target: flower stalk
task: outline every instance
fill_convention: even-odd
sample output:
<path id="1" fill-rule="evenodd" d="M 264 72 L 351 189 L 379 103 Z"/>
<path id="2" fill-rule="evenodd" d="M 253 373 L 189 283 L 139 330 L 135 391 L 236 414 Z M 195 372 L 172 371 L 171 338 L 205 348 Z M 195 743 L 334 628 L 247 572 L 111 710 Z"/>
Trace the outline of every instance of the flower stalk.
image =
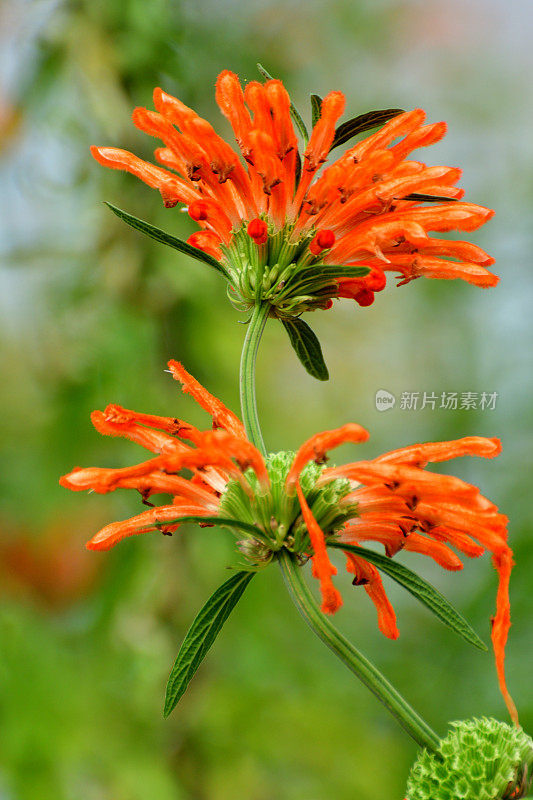
<path id="1" fill-rule="evenodd" d="M 326 615 L 322 613 L 304 579 L 296 556 L 283 547 L 277 556 L 289 594 L 302 616 L 314 632 L 383 704 L 412 738 L 423 748 L 432 753 L 436 753 L 440 741 L 437 735 L 368 659 L 357 650 L 335 627 Z M 257 303 L 248 326 L 241 357 L 240 380 L 240 390 L 242 417 L 248 438 L 265 455 L 266 451 L 262 436 L 257 410 L 255 390 L 255 364 L 259 345 L 269 312 L 268 304 Z"/>
<path id="2" fill-rule="evenodd" d="M 370 661 L 351 644 L 335 627 L 327 616 L 320 611 L 315 599 L 305 581 L 295 558 L 283 549 L 279 555 L 279 561 L 285 582 L 294 603 L 305 620 L 316 635 L 362 682 L 380 701 L 396 719 L 408 734 L 423 748 L 435 753 L 439 745 L 439 738 L 436 734 Z"/>
<path id="3" fill-rule="evenodd" d="M 248 438 L 260 451 L 265 456 L 266 451 L 259 422 L 257 408 L 255 386 L 255 366 L 258 348 L 270 310 L 270 305 L 266 303 L 256 302 L 251 318 L 249 322 L 241 356 L 240 369 L 240 398 L 242 414 L 242 418 Z"/>

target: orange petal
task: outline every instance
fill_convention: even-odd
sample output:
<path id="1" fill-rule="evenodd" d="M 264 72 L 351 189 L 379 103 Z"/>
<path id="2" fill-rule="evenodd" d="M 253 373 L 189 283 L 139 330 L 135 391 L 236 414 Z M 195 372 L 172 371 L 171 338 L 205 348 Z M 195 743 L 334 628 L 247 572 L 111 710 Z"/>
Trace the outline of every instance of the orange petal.
<path id="1" fill-rule="evenodd" d="M 217 234 L 211 231 L 198 231 L 189 236 L 186 243 L 206 253 L 214 258 L 215 260 L 220 261 L 223 257 L 223 253 L 221 249 L 222 240 Z"/>
<path id="2" fill-rule="evenodd" d="M 293 492 L 301 472 L 307 463 L 312 460 L 319 462 L 323 460 L 326 452 L 347 442 L 358 443 L 366 441 L 370 433 L 356 423 L 349 423 L 341 427 L 316 434 L 304 443 L 297 452 L 286 479 L 286 487 L 289 492 Z"/>
<path id="3" fill-rule="evenodd" d="M 496 614 L 493 620 L 491 636 L 496 660 L 496 666 L 500 688 L 511 717 L 518 728 L 519 724 L 517 709 L 507 688 L 505 676 L 505 647 L 511 623 L 509 595 L 509 583 L 511 571 L 514 564 L 512 551 L 508 547 L 493 555 L 493 563 L 499 575 L 499 580 L 496 605 Z"/>
<path id="4" fill-rule="evenodd" d="M 205 509 L 196 505 L 183 505 L 178 508 L 174 505 L 156 507 L 124 521 L 112 523 L 106 526 L 87 542 L 86 547 L 91 550 L 108 550 L 124 538 L 157 529 L 156 524 L 170 523 L 182 517 L 191 516 L 200 516 L 205 515 Z M 169 527 L 173 529 L 179 526 L 179 521 Z"/>
<path id="5" fill-rule="evenodd" d="M 157 188 L 169 198 L 173 203 L 182 202 L 188 203 L 199 198 L 198 193 L 185 181 L 161 168 L 146 162 L 129 152 L 118 148 L 94 146 L 90 148 L 93 156 L 100 164 L 115 169 L 126 171 L 134 175 L 153 188 Z"/>
<path id="6" fill-rule="evenodd" d="M 307 170 L 315 171 L 321 163 L 325 161 L 334 138 L 336 122 L 345 110 L 345 97 L 340 91 L 334 91 L 325 96 L 321 104 L 320 116 L 312 131 L 304 156 L 307 162 Z"/>
<path id="7" fill-rule="evenodd" d="M 240 468 L 243 473 L 250 467 L 253 469 L 264 491 L 267 491 L 270 487 L 270 481 L 264 458 L 258 449 L 249 441 L 223 430 L 214 430 L 216 431 L 207 432 L 202 435 L 202 445 L 205 447 L 215 447 L 220 449 L 225 455 L 235 459 L 238 463 Z"/>
<path id="8" fill-rule="evenodd" d="M 499 439 L 474 436 L 470 436 L 455 440 L 439 442 L 431 442 L 413 445 L 388 452 L 376 458 L 375 462 L 406 464 L 414 466 L 423 467 L 430 462 L 439 462 L 462 456 L 477 456 L 487 458 L 493 458 L 501 453 L 501 443 Z"/>
<path id="9" fill-rule="evenodd" d="M 376 568 L 358 556 L 347 552 L 347 570 L 355 575 L 355 579 L 356 585 L 363 585 L 366 592 L 374 604 L 376 608 L 378 616 L 378 626 L 381 632 L 390 639 L 398 639 L 399 633 L 396 623 L 396 618 L 394 610 L 387 596 L 382 583 L 381 578 Z"/>
<path id="10" fill-rule="evenodd" d="M 417 129 L 421 126 L 425 119 L 426 115 L 422 109 L 414 109 L 414 110 L 397 115 L 387 122 L 380 130 L 364 139 L 348 151 L 346 155 L 351 157 L 355 156 L 359 160 L 365 158 L 372 152 L 378 149 L 382 149 L 391 144 L 394 140 L 400 136 L 404 136 Z"/>
<path id="11" fill-rule="evenodd" d="M 61 477 L 59 481 L 60 485 L 73 491 L 91 490 L 102 494 L 114 491 L 119 481 L 123 479 L 131 479 L 140 478 L 160 467 L 161 463 L 160 457 L 133 466 L 117 469 L 91 467 L 93 468 L 75 468 L 69 473 Z"/>
<path id="12" fill-rule="evenodd" d="M 239 79 L 235 74 L 227 70 L 219 74 L 216 84 L 216 100 L 223 114 L 229 121 L 232 127 L 239 146 L 243 147 L 246 137 L 252 126 L 252 121 L 244 102 L 244 96 Z"/>
<path id="13" fill-rule="evenodd" d="M 109 406 L 104 413 L 98 410 L 91 413 L 91 421 L 100 434 L 126 438 L 157 454 L 184 452 L 190 449 L 187 445 L 163 432 L 146 427 L 133 422 L 115 422 L 113 418 L 115 406 Z"/>
<path id="14" fill-rule="evenodd" d="M 127 409 L 115 404 L 109 404 L 106 409 L 106 421 L 123 424 L 132 422 L 158 429 L 173 435 L 196 443 L 200 437 L 200 431 L 193 426 L 175 417 L 172 418 L 142 413 Z"/>
<path id="15" fill-rule="evenodd" d="M 342 606 L 342 597 L 331 580 L 331 576 L 336 574 L 337 570 L 331 563 L 328 556 L 323 532 L 312 514 L 299 483 L 296 487 L 304 521 L 308 531 L 313 551 L 312 561 L 313 565 L 313 576 L 319 579 L 323 602 L 321 608 L 323 612 L 333 614 Z"/>
<path id="16" fill-rule="evenodd" d="M 272 112 L 274 130 L 278 152 L 278 156 L 282 159 L 290 152 L 297 149 L 298 142 L 293 125 L 290 110 L 291 103 L 289 95 L 281 81 L 277 80 L 270 80 L 265 83 L 265 88 Z"/>
<path id="17" fill-rule="evenodd" d="M 340 541 L 357 545 L 361 542 L 370 541 L 378 542 L 384 546 L 386 555 L 392 558 L 397 553 L 404 547 L 406 540 L 404 530 L 392 515 L 388 516 L 383 515 L 383 519 L 379 519 L 379 515 L 369 515 L 370 519 L 366 516 L 356 520 L 342 530 L 339 536 Z"/>
<path id="18" fill-rule="evenodd" d="M 434 539 L 448 543 L 470 558 L 475 558 L 479 557 L 485 552 L 485 548 L 475 542 L 472 538 L 462 531 L 454 529 L 448 526 L 440 525 L 432 527 L 429 532 L 430 536 Z"/>
<path id="19" fill-rule="evenodd" d="M 187 129 L 188 123 L 199 117 L 194 111 L 179 100 L 158 87 L 153 90 L 153 99 L 156 109 L 171 122 L 179 127 L 183 130 Z"/>
<path id="20" fill-rule="evenodd" d="M 343 476 L 360 482 L 366 485 L 371 485 L 383 483 L 394 485 L 394 490 L 401 496 L 408 498 L 426 493 L 443 498 L 463 497 L 470 498 L 479 494 L 478 490 L 473 486 L 453 476 L 427 472 L 418 468 L 394 463 L 384 463 L 376 461 L 360 461 L 327 471 L 324 475 L 324 479 Z"/>
<path id="21" fill-rule="evenodd" d="M 444 280 L 460 279 L 473 285 L 483 288 L 491 288 L 499 282 L 499 277 L 483 266 L 475 263 L 453 261 L 425 255 L 421 253 L 407 254 L 397 254 L 389 253 L 390 261 L 385 267 L 388 271 L 399 271 L 403 276 L 399 286 L 420 277 Z"/>
<path id="22" fill-rule="evenodd" d="M 212 395 L 189 373 L 185 369 L 181 363 L 175 360 L 168 361 L 168 367 L 174 379 L 181 383 L 183 392 L 191 395 L 200 406 L 208 413 L 212 416 L 214 426 L 223 428 L 235 436 L 247 440 L 246 433 L 243 425 L 236 415 L 232 412 L 217 398 Z"/>
<path id="23" fill-rule="evenodd" d="M 419 553 L 428 556 L 445 569 L 455 571 L 463 569 L 463 565 L 460 559 L 453 551 L 440 541 L 435 541 L 416 532 L 412 532 L 406 537 L 403 550 Z"/>

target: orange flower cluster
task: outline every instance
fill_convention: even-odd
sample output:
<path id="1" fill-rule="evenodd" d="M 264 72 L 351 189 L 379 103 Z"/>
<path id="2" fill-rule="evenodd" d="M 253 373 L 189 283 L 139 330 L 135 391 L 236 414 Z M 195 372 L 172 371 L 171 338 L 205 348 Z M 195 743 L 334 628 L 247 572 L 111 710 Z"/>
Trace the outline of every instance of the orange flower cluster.
<path id="1" fill-rule="evenodd" d="M 515 711 L 505 685 L 504 666 L 505 645 L 510 624 L 508 586 L 513 560 L 507 541 L 507 519 L 475 487 L 455 477 L 425 471 L 427 464 L 467 455 L 492 458 L 500 452 L 499 440 L 472 436 L 454 441 L 416 445 L 384 454 L 371 461 L 360 461 L 339 467 L 322 468 L 310 492 L 304 489 L 303 473 L 312 461 L 323 466 L 328 451 L 346 442 L 359 443 L 369 438 L 367 431 L 355 423 L 318 434 L 303 444 L 290 462 L 282 483 L 283 507 L 287 508 L 287 499 L 298 499 L 294 526 L 304 523 L 308 535 L 298 552 L 312 559 L 314 575 L 320 582 L 323 612 L 335 613 L 343 602 L 331 578 L 337 573 L 327 554 L 328 541 L 355 544 L 366 541 L 380 542 L 391 559 L 400 549 L 425 554 L 448 570 L 460 570 L 463 564 L 448 544 L 471 558 L 489 550 L 500 579 L 492 635 L 501 689 L 513 715 Z M 267 461 L 249 440 L 239 419 L 203 387 L 176 361 L 168 362 L 172 374 L 212 418 L 214 430 L 202 431 L 178 419 L 138 413 L 113 405 L 92 414 L 92 422 L 101 434 L 124 437 L 150 450 L 155 457 L 134 466 L 120 469 L 77 468 L 61 478 L 61 485 L 76 491 L 89 489 L 103 494 L 121 488 L 137 489 L 146 504 L 152 495 L 167 494 L 171 502 L 153 507 L 130 519 L 107 525 L 86 544 L 89 549 L 106 550 L 128 536 L 156 529 L 169 534 L 179 527 L 181 518 L 217 516 L 229 486 L 237 483 L 247 498 L 268 498 L 272 487 Z M 354 574 L 354 584 L 363 586 L 377 608 L 379 628 L 390 639 L 398 636 L 395 615 L 375 566 L 347 551 L 348 571 Z M 342 479 L 347 488 L 337 505 L 342 524 L 323 530 L 312 511 L 318 493 Z M 273 554 L 283 547 L 295 551 L 290 525 L 280 541 L 274 496 L 279 496 L 279 486 L 272 494 L 266 523 L 254 520 L 255 527 Z M 179 474 L 186 469 L 190 477 Z"/>
<path id="2" fill-rule="evenodd" d="M 398 273 L 401 285 L 421 276 L 445 279 L 459 278 L 483 288 L 496 285 L 498 278 L 487 269 L 494 261 L 486 252 L 471 243 L 431 237 L 428 232 L 473 231 L 492 217 L 492 210 L 461 200 L 464 192 L 456 186 L 461 170 L 445 166 L 430 166 L 409 157 L 413 151 L 439 141 L 447 131 L 445 122 L 425 124 L 425 113 L 419 109 L 395 115 L 381 129 L 351 147 L 327 168 L 321 170 L 336 142 L 336 125 L 345 108 L 344 94 L 334 90 L 321 101 L 320 114 L 301 157 L 292 119 L 290 97 L 280 80 L 250 81 L 243 90 L 236 75 L 224 70 L 216 82 L 216 102 L 232 126 L 242 158 L 215 131 L 210 124 L 177 99 L 158 88 L 154 90 L 155 111 L 137 107 L 132 115 L 136 127 L 164 142 L 154 153 L 162 167 L 147 163 L 129 152 L 112 147 L 92 147 L 93 156 L 103 165 L 130 172 L 160 192 L 167 208 L 182 202 L 201 229 L 187 241 L 220 262 L 238 296 L 250 299 L 239 274 L 258 258 L 267 277 L 276 266 L 266 297 L 277 308 L 275 288 L 284 289 L 289 273 L 307 270 L 306 279 L 318 265 L 361 266 L 371 270 L 363 277 L 337 274 L 334 280 L 325 280 L 320 290 L 314 285 L 298 286 L 309 304 L 287 305 L 286 291 L 279 301 L 281 316 L 310 308 L 330 308 L 334 297 L 352 298 L 361 306 L 371 305 L 375 293 L 385 288 L 387 271 Z M 249 238 L 249 247 L 242 240 L 242 233 Z M 438 202 L 423 205 L 428 198 Z M 255 256 L 248 249 L 256 246 Z"/>

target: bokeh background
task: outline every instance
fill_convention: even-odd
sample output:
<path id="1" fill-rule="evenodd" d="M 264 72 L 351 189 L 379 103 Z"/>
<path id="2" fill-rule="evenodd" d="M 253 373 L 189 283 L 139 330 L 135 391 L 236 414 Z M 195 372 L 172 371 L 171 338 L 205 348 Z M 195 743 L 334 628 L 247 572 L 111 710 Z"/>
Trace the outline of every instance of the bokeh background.
<path id="1" fill-rule="evenodd" d="M 531 507 L 532 283 L 530 272 L 533 150 L 531 90 L 533 8 L 528 0 L 323 0 L 291 1 L 178 0 L 3 0 L 0 10 L 0 256 L 2 469 L 0 519 L 0 799 L 5 800 L 234 800 L 403 799 L 406 775 L 417 748 L 378 704 L 303 626 L 274 567 L 254 580 L 176 712 L 165 722 L 160 714 L 167 672 L 196 610 L 224 577 L 233 558 L 231 538 L 217 530 L 188 528 L 171 539 L 151 535 L 127 541 L 107 555 L 84 551 L 83 543 L 101 524 L 137 513 L 138 501 L 128 493 L 105 496 L 69 494 L 56 479 L 74 465 L 126 465 L 141 457 L 135 445 L 99 437 L 89 423 L 90 410 L 112 403 L 204 423 L 202 415 L 163 370 L 168 357 L 177 357 L 216 394 L 238 409 L 237 366 L 244 330 L 215 273 L 129 230 L 102 205 L 104 198 L 185 238 L 194 228 L 185 215 L 162 208 L 159 196 L 130 176 L 102 169 L 88 155 L 90 143 L 120 145 L 150 159 L 152 144 L 129 121 L 133 106 L 150 104 L 152 87 L 160 84 L 228 131 L 214 103 L 214 78 L 223 67 L 255 80 L 257 60 L 285 82 L 298 106 L 307 112 L 309 91 L 344 90 L 350 115 L 382 107 L 425 107 L 431 120 L 447 119 L 449 136 L 426 154 L 429 162 L 462 166 L 467 198 L 498 209 L 496 218 L 472 238 L 495 255 L 502 280 L 496 290 L 484 291 L 459 282 L 420 281 L 398 290 L 391 285 L 368 310 L 345 301 L 309 320 L 320 335 L 332 380 L 316 383 L 299 367 L 280 326 L 269 322 L 258 364 L 259 401 L 266 439 L 271 449 L 294 448 L 312 432 L 354 420 L 371 429 L 371 440 L 356 452 L 362 458 L 412 442 L 476 434 L 501 435 L 505 453 L 495 462 L 457 461 L 453 471 L 478 485 L 508 513 L 517 563 L 512 584 L 513 622 L 508 651 L 508 678 L 526 729 L 533 730 L 531 687 L 531 569 L 533 560 Z M 337 579 L 346 599 L 337 623 L 443 734 L 448 720 L 484 714 L 506 718 L 490 656 L 471 649 L 389 582 L 402 634 L 396 643 L 379 636 L 373 606 L 344 576 Z M 408 561 L 452 599 L 487 640 L 497 581 L 487 558 L 466 565 L 463 573 L 447 574 L 411 556 Z M 499 393 L 493 411 L 375 410 L 376 390 Z M 337 458 L 354 458 L 356 450 L 346 447 Z"/>

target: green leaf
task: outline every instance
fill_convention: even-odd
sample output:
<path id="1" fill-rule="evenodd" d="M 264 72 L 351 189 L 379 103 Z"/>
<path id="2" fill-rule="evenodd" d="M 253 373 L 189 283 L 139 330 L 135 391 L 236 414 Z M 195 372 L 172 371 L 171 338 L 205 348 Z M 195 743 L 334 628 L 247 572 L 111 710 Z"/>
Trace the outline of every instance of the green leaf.
<path id="1" fill-rule="evenodd" d="M 319 341 L 309 325 L 299 318 L 293 318 L 289 319 L 282 319 L 283 324 L 289 336 L 292 345 L 299 359 L 306 370 L 309 374 L 319 380 L 324 381 L 329 380 L 329 374 L 323 356 Z"/>
<path id="2" fill-rule="evenodd" d="M 371 111 L 353 118 L 342 124 L 336 129 L 335 134 L 331 148 L 332 149 L 345 143 L 355 136 L 373 128 L 384 124 L 394 117 L 403 112 L 403 109 L 385 109 L 383 110 Z"/>
<path id="3" fill-rule="evenodd" d="M 301 116 L 296 108 L 291 101 L 290 112 L 294 122 L 306 144 L 309 139 L 309 134 Z M 259 63 L 257 63 L 257 69 L 265 80 L 274 80 L 273 76 L 269 74 L 265 68 Z"/>
<path id="4" fill-rule="evenodd" d="M 215 259 L 201 250 L 190 245 L 184 241 L 114 206 L 114 205 L 106 201 L 106 205 L 120 218 L 135 229 L 156 240 L 207 264 L 215 269 L 229 279 L 229 277 L 223 266 Z"/>
<path id="5" fill-rule="evenodd" d="M 441 196 L 432 195 L 420 193 L 412 193 L 400 199 L 404 200 L 424 202 L 456 202 L 457 198 Z"/>
<path id="6" fill-rule="evenodd" d="M 295 273 L 291 281 L 317 280 L 321 279 L 325 280 L 334 280 L 344 278 L 364 277 L 370 272 L 370 268 L 365 266 L 339 265 L 321 264 L 319 265 L 307 267 Z"/>
<path id="7" fill-rule="evenodd" d="M 164 716 L 168 717 L 179 701 L 228 617 L 240 598 L 255 573 L 251 572 L 239 571 L 233 575 L 213 593 L 197 615 L 186 635 L 170 674 L 166 690 L 164 709 Z"/>
<path id="8" fill-rule="evenodd" d="M 320 117 L 322 101 L 321 97 L 315 94 L 311 94 L 310 98 L 311 102 L 312 120 L 312 127 L 314 127 Z"/>
<path id="9" fill-rule="evenodd" d="M 334 547 L 354 554 L 373 564 L 410 592 L 417 599 L 431 611 L 445 624 L 457 633 L 464 639 L 479 649 L 486 651 L 487 647 L 467 621 L 449 602 L 442 594 L 421 577 L 403 565 L 387 557 L 368 549 L 339 542 L 328 542 L 328 546 Z"/>

